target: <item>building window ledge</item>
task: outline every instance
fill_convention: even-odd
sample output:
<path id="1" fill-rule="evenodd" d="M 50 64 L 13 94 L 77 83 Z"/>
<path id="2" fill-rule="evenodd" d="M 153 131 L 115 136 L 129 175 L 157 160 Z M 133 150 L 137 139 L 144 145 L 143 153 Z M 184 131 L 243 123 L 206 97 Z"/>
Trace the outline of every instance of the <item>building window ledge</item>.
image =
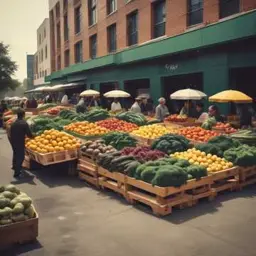
<path id="1" fill-rule="evenodd" d="M 80 31 L 76 33 L 75 34 L 76 38 L 77 37 L 81 35 L 81 31 Z"/>
<path id="2" fill-rule="evenodd" d="M 116 13 L 117 13 L 117 10 L 116 10 L 112 12 L 108 14 L 107 13 L 107 18 L 111 16 Z"/>
<path id="3" fill-rule="evenodd" d="M 203 27 L 206 25 L 203 23 L 199 23 L 191 26 L 188 26 L 186 30 L 185 28 L 185 31 L 192 31 Z"/>
<path id="4" fill-rule="evenodd" d="M 127 0 L 129 1 L 126 1 L 125 5 L 126 3 L 126 5 L 132 2 L 134 0 Z"/>
<path id="5" fill-rule="evenodd" d="M 232 19 L 241 15 L 243 13 L 240 12 L 235 14 L 219 19 L 219 22 L 228 21 L 226 20 Z"/>
<path id="6" fill-rule="evenodd" d="M 88 27 L 88 29 L 90 29 L 96 26 L 97 26 L 97 22 L 93 24 Z"/>

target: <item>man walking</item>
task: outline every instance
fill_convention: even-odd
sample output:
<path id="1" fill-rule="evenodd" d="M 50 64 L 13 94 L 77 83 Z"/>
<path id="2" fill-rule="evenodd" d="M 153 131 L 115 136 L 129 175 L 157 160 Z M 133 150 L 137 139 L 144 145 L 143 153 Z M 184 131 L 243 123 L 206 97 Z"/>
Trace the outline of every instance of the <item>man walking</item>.
<path id="1" fill-rule="evenodd" d="M 26 136 L 30 138 L 34 137 L 33 136 L 30 129 L 28 124 L 27 123 L 24 119 L 25 115 L 25 111 L 22 109 L 18 109 L 17 114 L 17 120 L 11 125 L 10 130 L 9 138 L 13 151 L 13 162 L 14 176 L 15 178 L 19 178 L 21 173 L 22 168 L 22 164 L 24 160 L 25 156 L 25 138 Z"/>

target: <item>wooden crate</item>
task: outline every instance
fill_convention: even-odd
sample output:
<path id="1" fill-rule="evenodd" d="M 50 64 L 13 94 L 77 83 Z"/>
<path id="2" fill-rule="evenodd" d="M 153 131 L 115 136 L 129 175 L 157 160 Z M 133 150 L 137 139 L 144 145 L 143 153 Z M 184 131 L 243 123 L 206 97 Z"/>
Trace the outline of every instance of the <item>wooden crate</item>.
<path id="1" fill-rule="evenodd" d="M 71 150 L 59 152 L 49 153 L 45 154 L 41 154 L 36 152 L 30 151 L 32 150 L 27 150 L 28 156 L 29 154 L 30 159 L 41 164 L 42 165 L 46 166 L 49 165 L 60 163 L 74 160 L 78 158 L 78 152 L 76 148 L 75 150 Z"/>
<path id="2" fill-rule="evenodd" d="M 251 185 L 252 184 L 256 184 L 256 166 L 251 166 L 249 167 L 239 167 L 239 187 L 242 188 L 245 186 Z"/>
<path id="3" fill-rule="evenodd" d="M 209 174 L 211 177 L 213 181 L 212 188 L 215 193 L 220 193 L 218 192 L 229 190 L 229 191 L 233 191 L 238 189 L 239 181 L 239 167 L 233 167 L 228 169 L 216 172 Z"/>
<path id="4" fill-rule="evenodd" d="M 107 188 L 120 194 L 126 198 L 127 198 L 127 192 L 125 188 L 126 177 L 128 176 L 118 172 L 110 172 L 107 170 L 101 167 L 98 167 L 99 183 L 100 188 L 104 189 Z"/>
<path id="5" fill-rule="evenodd" d="M 99 187 L 98 176 L 98 167 L 94 161 L 90 158 L 82 156 L 80 156 L 80 157 L 78 160 L 78 165 L 77 169 L 79 170 L 79 178 L 97 187 Z"/>
<path id="6" fill-rule="evenodd" d="M 22 244 L 35 241 L 38 235 L 38 215 L 36 211 L 35 216 L 35 217 L 26 221 L 14 223 L 10 224 L 11 225 L 0 226 L 0 249 L 5 249 L 12 246 L 16 244 Z"/>
<path id="7" fill-rule="evenodd" d="M 22 164 L 22 167 L 28 170 L 32 169 L 31 168 L 31 161 L 29 155 L 28 156 L 26 153 L 25 158 Z"/>

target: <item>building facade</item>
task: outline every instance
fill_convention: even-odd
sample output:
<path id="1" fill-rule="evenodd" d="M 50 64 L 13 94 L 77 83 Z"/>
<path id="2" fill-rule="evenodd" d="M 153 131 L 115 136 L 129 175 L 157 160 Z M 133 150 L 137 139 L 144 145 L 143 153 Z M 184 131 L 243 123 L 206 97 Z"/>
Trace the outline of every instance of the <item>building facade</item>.
<path id="1" fill-rule="evenodd" d="M 50 33 L 49 18 L 46 18 L 37 30 L 37 51 L 34 56 L 34 86 L 37 86 L 45 84 L 45 77 L 51 74 L 51 68 L 50 47 Z"/>
<path id="2" fill-rule="evenodd" d="M 127 90 L 134 97 L 141 92 L 149 92 L 154 100 L 164 95 L 168 100 L 170 94 L 176 90 L 188 87 L 196 88 L 205 91 L 209 96 L 217 92 L 230 88 L 236 88 L 244 91 L 256 98 L 256 91 L 252 86 L 256 81 L 253 75 L 256 71 L 256 0 L 250 0 L 154 0 L 147 1 L 135 0 L 50 0 L 51 59 L 52 69 L 51 75 L 47 77 L 47 81 L 62 82 L 85 81 L 87 87 L 98 89 L 103 93 L 116 87 Z"/>
<path id="3" fill-rule="evenodd" d="M 34 72 L 34 55 L 28 54 L 26 55 L 27 65 L 27 90 L 29 90 L 33 89 L 33 85 L 35 84 L 33 84 Z"/>

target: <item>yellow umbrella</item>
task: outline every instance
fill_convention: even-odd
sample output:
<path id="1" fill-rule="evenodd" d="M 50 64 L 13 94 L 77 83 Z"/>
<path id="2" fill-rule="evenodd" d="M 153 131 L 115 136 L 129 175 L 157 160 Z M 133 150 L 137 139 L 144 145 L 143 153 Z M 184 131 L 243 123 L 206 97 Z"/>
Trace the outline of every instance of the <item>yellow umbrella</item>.
<path id="1" fill-rule="evenodd" d="M 209 97 L 209 101 L 212 102 L 226 103 L 230 102 L 239 103 L 249 103 L 253 101 L 253 99 L 245 94 L 239 91 L 233 90 L 226 90 Z"/>

